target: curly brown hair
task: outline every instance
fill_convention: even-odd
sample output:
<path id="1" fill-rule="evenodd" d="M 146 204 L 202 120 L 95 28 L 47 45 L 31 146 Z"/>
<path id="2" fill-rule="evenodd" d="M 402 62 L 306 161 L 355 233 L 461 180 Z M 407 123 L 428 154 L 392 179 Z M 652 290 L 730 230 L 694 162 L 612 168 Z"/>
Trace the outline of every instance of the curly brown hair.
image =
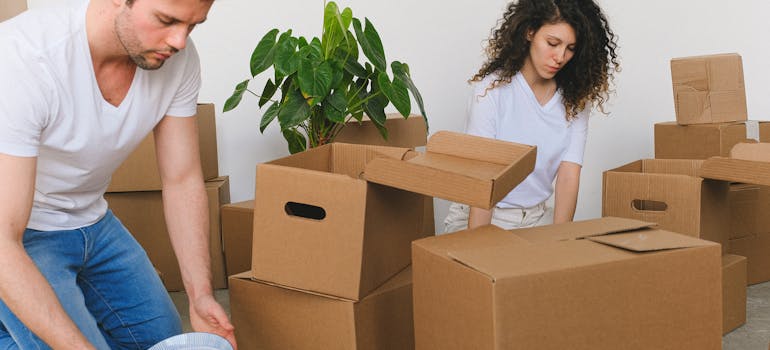
<path id="1" fill-rule="evenodd" d="M 567 120 L 573 119 L 590 104 L 594 104 L 604 113 L 603 105 L 609 97 L 610 83 L 614 78 L 613 73 L 621 71 L 616 52 L 617 46 L 616 37 L 600 7 L 592 0 L 518 0 L 510 3 L 502 18 L 498 22 L 497 28 L 493 29 L 486 51 L 488 58 L 479 71 L 470 81 L 480 81 L 488 75 L 496 73 L 498 77 L 487 89 L 494 88 L 502 83 L 510 83 L 512 78 L 523 66 L 529 54 L 530 42 L 527 38 L 528 33 L 535 32 L 545 24 L 568 23 L 576 33 L 577 43 L 573 58 L 553 77 L 563 97 Z"/>

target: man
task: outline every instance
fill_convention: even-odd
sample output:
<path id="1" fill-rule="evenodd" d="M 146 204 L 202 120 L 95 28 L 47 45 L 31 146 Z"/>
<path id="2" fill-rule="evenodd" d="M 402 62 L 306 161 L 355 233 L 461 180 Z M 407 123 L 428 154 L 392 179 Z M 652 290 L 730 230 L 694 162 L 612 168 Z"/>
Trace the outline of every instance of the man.
<path id="1" fill-rule="evenodd" d="M 29 11 L 0 25 L 0 167 L 0 348 L 43 349 L 144 349 L 181 331 L 180 318 L 143 250 L 109 210 L 103 196 L 113 172 L 150 131 L 154 132 L 163 189 L 164 212 L 190 303 L 190 318 L 194 330 L 219 334 L 234 344 L 233 328 L 221 306 L 212 298 L 208 251 L 208 210 L 199 157 L 195 113 L 200 80 L 198 56 L 188 37 L 193 28 L 204 21 L 214 0 L 92 0 L 78 9 Z"/>

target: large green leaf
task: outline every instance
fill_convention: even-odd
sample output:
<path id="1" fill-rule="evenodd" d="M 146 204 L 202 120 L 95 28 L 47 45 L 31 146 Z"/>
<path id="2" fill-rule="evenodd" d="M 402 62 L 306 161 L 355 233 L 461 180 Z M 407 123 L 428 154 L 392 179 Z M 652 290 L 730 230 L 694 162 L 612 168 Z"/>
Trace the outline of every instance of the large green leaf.
<path id="1" fill-rule="evenodd" d="M 258 104 L 260 108 L 270 101 L 270 100 L 274 95 L 277 90 L 278 85 L 274 83 L 273 82 L 272 80 L 268 79 L 264 88 Z M 280 84 L 280 82 L 277 83 Z"/>
<path id="2" fill-rule="evenodd" d="M 248 79 L 236 85 L 233 93 L 226 101 L 224 105 L 223 112 L 226 112 L 231 110 L 238 106 L 238 105 L 242 99 L 243 94 L 247 90 L 248 84 L 250 80 Z"/>
<path id="3" fill-rule="evenodd" d="M 283 37 L 278 41 L 275 53 L 274 61 L 274 65 L 276 72 L 283 76 L 287 76 L 297 71 L 300 61 L 300 56 L 296 49 L 299 39 L 290 36 L 288 37 Z"/>
<path id="4" fill-rule="evenodd" d="M 349 16 L 346 20 L 340 12 L 335 2 L 331 1 L 327 5 L 324 12 L 324 23 L 321 43 L 325 60 L 331 57 L 335 49 L 343 42 L 350 40 L 346 35 L 352 13 L 348 7 L 343 13 L 346 17 Z"/>
<path id="5" fill-rule="evenodd" d="M 392 83 L 385 72 L 381 72 L 378 77 L 378 81 L 381 91 L 404 117 L 408 117 L 411 112 L 411 103 L 406 85 L 400 79 L 395 79 Z"/>
<path id="6" fill-rule="evenodd" d="M 366 27 L 362 29 L 360 21 L 354 17 L 352 22 L 358 40 L 365 55 L 372 63 L 375 67 L 381 71 L 385 71 L 387 67 L 386 64 L 386 60 L 383 46 L 380 38 L 372 23 L 367 19 L 365 19 Z"/>
<path id="7" fill-rule="evenodd" d="M 425 121 L 427 130 L 428 125 L 428 121 L 423 102 L 423 99 L 421 95 L 410 76 L 409 66 L 405 63 L 395 61 L 391 64 L 391 68 L 394 74 L 394 80 L 399 80 L 406 84 L 407 87 L 414 97 L 417 103 L 421 113 Z"/>
<path id="8" fill-rule="evenodd" d="M 347 99 L 344 91 L 339 90 L 335 90 L 332 94 L 327 97 L 324 103 L 324 113 L 326 118 L 331 121 L 337 123 L 344 123 L 346 118 L 345 112 L 347 108 Z"/>
<path id="9" fill-rule="evenodd" d="M 311 105 L 320 102 L 317 98 L 323 98 L 330 92 L 333 78 L 333 69 L 328 61 L 316 65 L 309 59 L 303 59 L 300 64 L 297 77 L 298 77 L 299 85 L 304 94 L 315 99 Z"/>
<path id="10" fill-rule="evenodd" d="M 264 71 L 272 65 L 276 46 L 276 37 L 279 31 L 278 29 L 273 29 L 266 34 L 260 41 L 253 52 L 250 61 L 250 68 L 252 76 L 253 77 Z"/>
<path id="11" fill-rule="evenodd" d="M 280 109 L 280 103 L 274 102 L 264 113 L 261 119 L 260 124 L 260 132 L 263 133 L 266 128 L 275 118 L 278 114 Z"/>
<path id="12" fill-rule="evenodd" d="M 294 127 L 300 124 L 309 118 L 310 114 L 310 107 L 298 89 L 293 89 L 288 94 L 278 114 L 278 119 L 282 130 Z"/>
<path id="13" fill-rule="evenodd" d="M 288 144 L 289 152 L 293 154 L 305 151 L 307 147 L 307 142 L 304 136 L 294 128 L 282 130 L 282 133 Z"/>
<path id="14" fill-rule="evenodd" d="M 344 66 L 345 70 L 351 74 L 363 78 L 367 78 L 367 73 L 364 67 L 359 63 L 348 53 L 344 50 L 339 49 L 335 51 L 335 57 L 339 62 L 344 62 Z"/>

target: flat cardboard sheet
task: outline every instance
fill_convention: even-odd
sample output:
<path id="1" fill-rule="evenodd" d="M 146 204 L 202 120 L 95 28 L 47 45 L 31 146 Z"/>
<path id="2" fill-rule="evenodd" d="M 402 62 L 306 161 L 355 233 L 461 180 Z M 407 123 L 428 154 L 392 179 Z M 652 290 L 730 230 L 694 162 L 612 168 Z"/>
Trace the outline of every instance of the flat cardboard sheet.
<path id="1" fill-rule="evenodd" d="M 731 157 L 713 157 L 705 161 L 699 175 L 705 178 L 745 183 L 759 185 L 770 186 L 770 143 L 740 143 L 735 146 L 731 152 Z"/>

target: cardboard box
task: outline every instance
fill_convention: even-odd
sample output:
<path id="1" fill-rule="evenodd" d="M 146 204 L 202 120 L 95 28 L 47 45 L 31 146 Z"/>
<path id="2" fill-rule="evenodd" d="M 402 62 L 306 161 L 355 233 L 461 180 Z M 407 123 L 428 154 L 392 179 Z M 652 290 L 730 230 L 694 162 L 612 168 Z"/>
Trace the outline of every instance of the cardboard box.
<path id="1" fill-rule="evenodd" d="M 729 186 L 726 182 L 703 179 L 696 176 L 703 162 L 699 160 L 670 160 L 644 159 L 604 172 L 602 215 L 629 218 L 658 223 L 660 228 L 720 243 L 726 253 L 729 233 L 730 217 L 727 199 Z"/>
<path id="2" fill-rule="evenodd" d="M 376 158 L 367 164 L 364 177 L 368 181 L 487 209 L 492 208 L 533 171 L 536 157 L 536 147 L 445 131 L 440 131 L 430 137 L 425 152 L 413 152 L 402 159 L 383 157 Z"/>
<path id="3" fill-rule="evenodd" d="M 725 122 L 747 120 L 747 112 L 743 70 L 741 56 L 735 53 L 677 58 L 671 59 L 671 68 L 673 91 L 677 122 L 683 125 Z"/>
<path id="4" fill-rule="evenodd" d="M 227 276 L 244 272 L 250 270 L 251 262 L 254 208 L 254 200 L 250 200 L 241 202 L 223 205 L 221 209 L 221 217 L 222 235 Z"/>
<path id="5" fill-rule="evenodd" d="M 367 182 L 359 178 L 366 163 L 379 154 L 383 154 L 400 159 L 409 149 L 333 143 L 257 166 L 257 173 L 252 260 L 252 274 L 256 279 L 357 301 L 410 264 L 409 243 L 427 235 L 422 232 L 424 197 L 418 194 Z"/>
<path id="6" fill-rule="evenodd" d="M 379 131 L 373 122 L 366 117 L 360 122 L 354 120 L 345 124 L 344 128 L 340 132 L 335 139 L 335 142 L 358 144 L 363 144 L 396 147 L 411 148 L 425 146 L 427 142 L 427 128 L 425 120 L 422 116 L 416 115 L 411 115 L 406 119 L 399 114 L 388 114 L 385 125 L 388 132 L 388 140 L 383 139 Z"/>
<path id="7" fill-rule="evenodd" d="M 758 234 L 730 240 L 728 251 L 731 254 L 743 256 L 747 258 L 747 284 L 751 285 L 770 281 L 770 254 L 767 253 L 770 251 L 770 233 L 766 232 Z"/>
<path id="8" fill-rule="evenodd" d="M 347 350 L 379 350 L 414 349 L 414 339 L 412 315 L 411 271 L 407 269 L 358 302 L 282 288 L 249 279 L 250 273 L 230 277 L 230 302 L 238 346 L 243 349 L 276 350 L 298 349 L 307 350 Z"/>
<path id="9" fill-rule="evenodd" d="M 740 143 L 735 145 L 731 151 L 731 157 L 713 157 L 706 160 L 701 169 L 699 175 L 706 178 L 759 185 L 770 186 L 770 143 Z"/>
<path id="10" fill-rule="evenodd" d="M 0 22 L 4 21 L 15 16 L 24 11 L 27 10 L 27 0 L 3 0 L 0 4 Z"/>
<path id="11" fill-rule="evenodd" d="M 151 132 L 113 174 L 112 179 L 106 192 L 158 191 L 162 189 L 156 155 L 154 136 Z M 199 104 L 197 117 L 199 138 L 200 156 L 204 180 L 210 180 L 218 177 L 218 162 L 215 117 L 215 109 L 213 104 Z"/>
<path id="12" fill-rule="evenodd" d="M 163 211 L 162 196 L 160 191 L 109 193 L 104 194 L 110 208 L 143 247 L 153 264 L 161 271 L 166 288 L 170 291 L 180 291 L 184 290 L 178 262 L 170 242 Z M 213 287 L 217 289 L 226 288 L 227 278 L 225 270 L 220 227 L 220 205 L 230 202 L 229 177 L 222 177 L 205 183 L 209 204 L 210 236 L 209 244 Z"/>
<path id="13" fill-rule="evenodd" d="M 730 239 L 737 239 L 759 234 L 770 234 L 770 215 L 766 215 L 770 212 L 770 187 L 736 183 L 730 185 L 728 196 L 728 205 L 730 209 Z"/>
<path id="14" fill-rule="evenodd" d="M 655 159 L 705 159 L 715 156 L 727 157 L 735 144 L 751 140 L 758 141 L 770 142 L 770 122 L 759 121 L 690 125 L 679 125 L 675 122 L 668 122 L 655 124 Z"/>
<path id="15" fill-rule="evenodd" d="M 726 334 L 738 328 L 746 322 L 746 312 L 747 294 L 746 290 L 747 280 L 747 260 L 744 256 L 730 255 L 723 255 L 722 260 L 723 298 L 723 334 Z"/>
<path id="16" fill-rule="evenodd" d="M 415 343 L 417 349 L 567 349 L 578 350 L 721 349 L 722 320 L 721 255 L 718 244 L 670 232 L 645 227 L 646 223 L 616 218 L 604 218 L 596 220 L 508 231 L 489 225 L 477 229 L 423 239 L 413 243 Z"/>

